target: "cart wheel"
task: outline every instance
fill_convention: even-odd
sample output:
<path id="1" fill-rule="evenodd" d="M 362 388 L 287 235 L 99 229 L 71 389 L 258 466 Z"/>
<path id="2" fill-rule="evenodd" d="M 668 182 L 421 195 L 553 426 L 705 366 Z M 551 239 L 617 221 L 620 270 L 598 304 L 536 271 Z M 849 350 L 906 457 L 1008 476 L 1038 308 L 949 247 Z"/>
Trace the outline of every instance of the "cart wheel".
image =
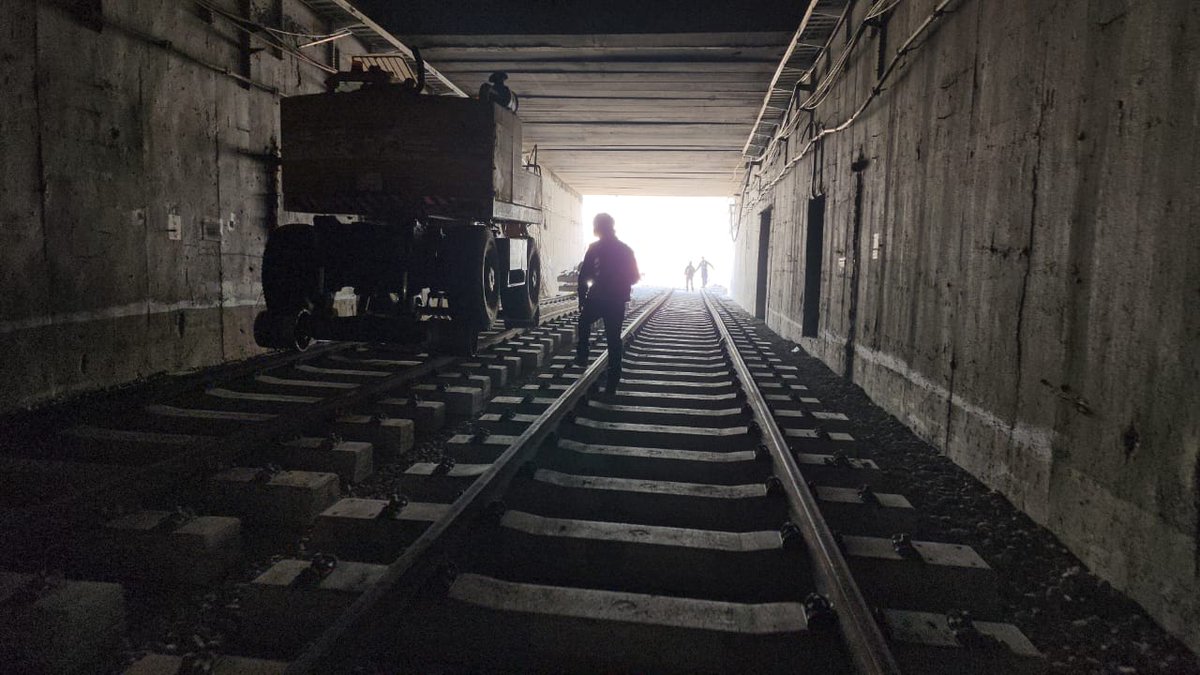
<path id="1" fill-rule="evenodd" d="M 309 322 L 311 317 L 307 309 L 294 314 L 286 314 L 269 311 L 259 313 L 255 318 L 253 330 L 256 343 L 261 347 L 271 349 L 290 349 L 298 351 L 305 351 L 312 342 Z"/>
<path id="2" fill-rule="evenodd" d="M 319 269 L 315 231 L 310 224 L 294 223 L 277 227 L 269 233 L 262 263 L 262 284 L 265 301 L 269 312 L 291 316 L 312 306 L 312 299 L 319 294 Z"/>
<path id="3" fill-rule="evenodd" d="M 521 327 L 537 325 L 540 319 L 541 263 L 535 240 L 529 239 L 529 246 L 530 251 L 527 268 L 528 272 L 525 284 L 517 287 L 507 288 L 503 291 L 504 313 L 506 327 Z"/>
<path id="4" fill-rule="evenodd" d="M 457 226 L 445 228 L 444 252 L 450 262 L 446 282 L 450 300 L 450 310 L 456 320 L 470 324 L 476 331 L 490 326 L 498 314 L 500 298 L 500 287 L 498 253 L 493 233 L 488 228 L 476 226 Z"/>
<path id="5" fill-rule="evenodd" d="M 478 330 L 464 323 L 455 321 L 431 321 L 429 328 L 429 337 L 430 349 L 437 353 L 454 356 L 471 357 L 476 356 L 478 345 Z"/>

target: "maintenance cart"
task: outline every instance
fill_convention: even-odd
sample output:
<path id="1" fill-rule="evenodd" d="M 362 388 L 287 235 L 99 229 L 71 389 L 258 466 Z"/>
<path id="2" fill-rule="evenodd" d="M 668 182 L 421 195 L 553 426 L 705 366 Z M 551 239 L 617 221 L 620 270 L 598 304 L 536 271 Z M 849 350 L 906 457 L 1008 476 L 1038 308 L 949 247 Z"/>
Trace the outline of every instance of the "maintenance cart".
<path id="1" fill-rule="evenodd" d="M 542 263 L 528 227 L 542 222 L 542 187 L 540 171 L 523 163 L 521 123 L 515 112 L 491 99 L 427 95 L 415 84 L 336 76 L 327 93 L 289 97 L 281 101 L 282 186 L 285 211 L 314 215 L 310 221 L 282 225 L 269 232 L 261 270 L 266 309 L 255 320 L 255 339 L 262 347 L 303 349 L 315 339 L 418 343 L 427 339 L 432 347 L 446 353 L 473 354 L 479 333 L 500 316 L 509 327 L 537 323 Z M 357 309 L 352 316 L 339 316 L 333 299 L 346 288 L 354 290 Z M 354 91 L 338 91 L 347 80 L 361 85 Z"/>

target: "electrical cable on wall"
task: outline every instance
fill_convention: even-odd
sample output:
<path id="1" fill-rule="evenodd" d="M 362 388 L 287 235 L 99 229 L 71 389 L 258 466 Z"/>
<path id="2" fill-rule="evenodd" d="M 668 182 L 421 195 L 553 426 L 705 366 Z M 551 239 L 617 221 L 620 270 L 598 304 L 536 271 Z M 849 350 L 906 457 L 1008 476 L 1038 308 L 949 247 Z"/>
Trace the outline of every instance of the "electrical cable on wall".
<path id="1" fill-rule="evenodd" d="M 221 16 L 231 22 L 235 28 L 249 35 L 257 37 L 269 46 L 287 53 L 299 60 L 331 74 L 336 74 L 338 69 L 319 62 L 295 48 L 283 43 L 274 33 L 283 31 L 269 27 L 216 6 L 205 0 L 194 0 L 196 4 L 208 11 Z M 303 37 L 311 37 L 315 39 L 330 38 L 334 33 L 321 36 L 300 35 Z"/>
<path id="2" fill-rule="evenodd" d="M 754 203 L 761 201 L 762 192 L 771 188 L 782 180 L 785 174 L 811 152 L 820 148 L 824 139 L 831 135 L 841 132 L 853 125 L 867 108 L 883 92 L 883 85 L 909 54 L 920 46 L 915 42 L 950 11 L 946 9 L 957 0 L 942 0 L 933 11 L 904 42 L 880 74 L 868 95 L 848 118 L 836 126 L 816 131 L 816 123 L 811 128 L 812 135 L 804 146 L 780 168 L 779 172 L 768 182 L 759 185 Z M 813 112 L 822 103 L 845 71 L 851 51 L 871 24 L 896 8 L 902 0 L 877 0 L 867 13 L 837 61 L 808 98 L 799 107 Z M 787 126 L 781 125 L 761 155 L 751 162 L 746 169 L 747 178 L 739 197 L 739 220 L 746 203 L 752 169 L 756 164 L 764 161 L 782 139 L 787 139 L 795 130 L 796 115 Z"/>

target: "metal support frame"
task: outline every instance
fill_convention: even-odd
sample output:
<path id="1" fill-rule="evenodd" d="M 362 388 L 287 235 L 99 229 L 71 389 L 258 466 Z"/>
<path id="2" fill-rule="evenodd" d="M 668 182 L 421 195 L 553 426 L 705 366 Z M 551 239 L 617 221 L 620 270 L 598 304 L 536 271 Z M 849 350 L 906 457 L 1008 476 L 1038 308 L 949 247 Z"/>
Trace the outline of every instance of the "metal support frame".
<path id="1" fill-rule="evenodd" d="M 803 17 L 776 69 L 766 93 L 750 134 L 742 150 L 743 157 L 749 155 L 751 147 L 756 136 L 767 134 L 760 129 L 772 100 L 780 86 L 780 81 L 797 48 L 803 45 L 802 38 L 819 0 L 810 0 Z"/>
<path id="2" fill-rule="evenodd" d="M 334 4 L 357 21 L 394 47 L 397 52 L 415 61 L 415 57 L 412 50 L 387 30 L 351 4 L 350 0 L 325 0 Z M 467 97 L 465 93 L 434 67 L 426 63 L 425 70 L 456 96 Z"/>

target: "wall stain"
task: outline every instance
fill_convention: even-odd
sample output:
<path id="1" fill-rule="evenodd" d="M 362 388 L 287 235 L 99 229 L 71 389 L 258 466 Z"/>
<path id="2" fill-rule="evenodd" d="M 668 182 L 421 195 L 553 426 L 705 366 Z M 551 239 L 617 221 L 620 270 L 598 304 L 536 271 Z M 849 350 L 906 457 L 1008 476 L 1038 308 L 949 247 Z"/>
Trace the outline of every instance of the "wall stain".
<path id="1" fill-rule="evenodd" d="M 1126 461 L 1131 460 L 1133 456 L 1140 447 L 1141 443 L 1139 433 L 1132 421 L 1122 434 L 1121 439 Z"/>

